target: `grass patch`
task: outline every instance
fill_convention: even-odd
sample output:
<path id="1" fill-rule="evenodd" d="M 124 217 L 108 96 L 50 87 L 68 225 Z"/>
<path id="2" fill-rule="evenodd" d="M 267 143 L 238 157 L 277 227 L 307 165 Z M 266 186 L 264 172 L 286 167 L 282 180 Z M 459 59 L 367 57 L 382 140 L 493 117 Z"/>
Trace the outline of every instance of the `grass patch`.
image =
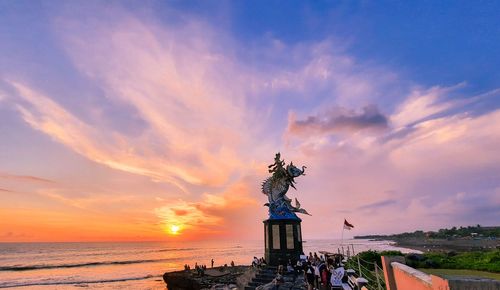
<path id="1" fill-rule="evenodd" d="M 494 273 L 482 271 L 473 270 L 457 269 L 437 269 L 421 268 L 417 270 L 419 270 L 425 273 L 434 275 L 446 278 L 446 276 L 455 276 L 476 277 L 487 278 L 496 280 L 500 280 L 500 273 Z"/>
<path id="2" fill-rule="evenodd" d="M 417 268 L 451 269 L 465 269 L 500 273 L 500 249 L 488 251 L 479 251 L 456 253 L 452 252 L 446 253 L 435 253 L 431 252 L 422 254 L 410 254 L 406 256 L 406 262 L 410 267 Z"/>

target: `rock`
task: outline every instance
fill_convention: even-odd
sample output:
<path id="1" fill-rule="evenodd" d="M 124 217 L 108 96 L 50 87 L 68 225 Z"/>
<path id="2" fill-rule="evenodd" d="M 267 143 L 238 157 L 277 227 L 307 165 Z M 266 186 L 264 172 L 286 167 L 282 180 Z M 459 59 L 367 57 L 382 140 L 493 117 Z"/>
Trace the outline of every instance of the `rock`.
<path id="1" fill-rule="evenodd" d="M 270 283 L 256 287 L 256 290 L 272 290 L 276 289 L 276 285 L 274 281 L 270 282 Z M 296 286 L 298 286 L 293 282 L 286 282 L 279 284 L 279 289 L 283 289 L 284 290 L 288 289 L 292 289 Z M 303 289 L 302 286 L 301 289 Z"/>
<path id="2" fill-rule="evenodd" d="M 457 255 L 457 252 L 455 251 L 448 251 L 447 254 L 448 257 L 452 257 Z"/>
<path id="3" fill-rule="evenodd" d="M 404 257 L 408 260 L 417 261 L 423 261 L 427 258 L 422 254 L 412 253 L 408 254 Z"/>
<path id="4" fill-rule="evenodd" d="M 271 282 L 267 284 L 259 286 L 254 289 L 258 290 L 271 290 L 275 289 L 276 284 L 275 286 L 274 280 L 273 282 Z"/>
<path id="5" fill-rule="evenodd" d="M 200 290 L 202 287 L 200 283 L 195 279 L 191 275 L 189 272 L 172 272 L 170 273 L 166 273 L 163 275 L 163 279 L 167 285 L 167 288 L 171 290 L 175 289 L 176 290 Z"/>
<path id="6" fill-rule="evenodd" d="M 163 275 L 163 279 L 167 285 L 167 289 L 184 290 L 190 289 L 197 290 L 203 289 L 226 290 L 238 289 L 238 278 L 242 277 L 243 281 L 248 280 L 248 276 L 253 275 L 253 271 L 251 267 L 247 266 L 237 266 L 233 267 L 227 267 L 220 271 L 217 269 L 212 270 L 212 269 L 207 270 L 204 276 L 199 276 L 193 271 L 182 271 L 168 272 Z"/>
<path id="7" fill-rule="evenodd" d="M 235 284 L 231 284 L 227 285 L 223 284 L 216 284 L 211 287 L 210 290 L 237 290 L 238 288 Z"/>

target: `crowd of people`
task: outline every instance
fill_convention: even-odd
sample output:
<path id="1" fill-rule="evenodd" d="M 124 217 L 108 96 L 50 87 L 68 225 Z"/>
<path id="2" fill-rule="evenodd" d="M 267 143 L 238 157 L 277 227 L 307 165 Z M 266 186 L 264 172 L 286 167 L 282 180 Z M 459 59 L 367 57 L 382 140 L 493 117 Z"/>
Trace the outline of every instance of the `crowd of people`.
<path id="1" fill-rule="evenodd" d="M 263 257 L 259 258 L 258 258 L 254 256 L 252 262 L 252 267 L 258 268 L 261 267 L 266 266 L 267 264 L 266 260 Z"/>
<path id="2" fill-rule="evenodd" d="M 195 262 L 194 269 L 198 276 L 204 276 L 205 270 L 206 272 L 207 266 L 205 265 L 199 265 L 196 263 Z M 186 271 L 190 271 L 191 269 L 191 267 L 187 264 L 184 265 L 184 270 Z"/>
<path id="3" fill-rule="evenodd" d="M 304 279 L 307 283 L 309 290 L 329 289 L 336 288 L 341 289 L 343 280 L 345 277 L 345 271 L 344 266 L 342 263 L 342 255 L 337 254 L 333 255 L 320 255 L 310 252 L 309 255 L 301 255 L 299 260 L 295 261 L 289 260 L 286 264 L 281 262 L 278 267 L 276 277 L 274 280 L 278 290 L 280 284 L 285 282 L 283 276 L 287 273 L 292 273 L 296 279 L 300 275 L 304 275 Z M 262 258 L 253 257 L 252 263 L 252 267 L 259 268 L 267 265 L 266 259 Z M 204 276 L 204 274 L 207 269 L 207 265 L 199 265 L 195 262 L 194 269 L 199 276 Z M 184 268 L 185 271 L 190 271 L 191 269 L 189 265 L 185 263 Z M 235 266 L 234 261 L 230 262 L 231 267 Z M 214 265 L 214 261 L 212 258 L 211 263 L 212 269 Z M 227 263 L 220 270 L 227 268 Z"/>
<path id="4" fill-rule="evenodd" d="M 337 288 L 341 289 L 343 280 L 345 275 L 345 271 L 341 255 L 324 256 L 322 255 L 318 256 L 317 253 L 309 253 L 309 256 L 303 255 L 299 259 L 295 264 L 293 261 L 289 260 L 285 267 L 283 264 L 278 266 L 277 275 L 274 281 L 278 285 L 283 282 L 283 276 L 285 272 L 294 273 L 294 276 L 303 275 L 308 286 L 308 290 Z"/>
<path id="5" fill-rule="evenodd" d="M 207 269 L 207 266 L 203 264 L 204 265 L 198 265 L 197 261 L 194 266 L 194 270 L 195 270 L 197 275 L 200 276 L 204 276 Z M 186 264 L 184 266 L 184 271 L 191 271 L 191 269 L 190 265 Z M 224 271 L 228 266 L 227 264 L 223 264 L 225 265 L 219 267 L 219 271 Z M 214 261 L 212 258 L 211 263 L 211 268 L 214 268 Z M 231 261 L 230 265 L 232 266 L 230 267 L 235 267 L 235 265 L 234 261 Z"/>

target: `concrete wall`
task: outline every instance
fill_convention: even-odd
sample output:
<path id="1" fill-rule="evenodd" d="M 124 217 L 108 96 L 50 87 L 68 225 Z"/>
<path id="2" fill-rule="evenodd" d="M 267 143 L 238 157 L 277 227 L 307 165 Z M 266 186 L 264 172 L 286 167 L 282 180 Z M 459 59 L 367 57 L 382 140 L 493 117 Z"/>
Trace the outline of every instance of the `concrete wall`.
<path id="1" fill-rule="evenodd" d="M 392 256 L 390 257 L 386 256 L 382 256 L 381 258 L 382 262 L 382 266 L 384 274 L 386 285 L 386 289 L 389 290 L 397 290 L 394 276 L 394 272 L 391 265 L 392 262 L 399 262 L 404 263 L 405 261 L 404 257 L 396 256 Z"/>
<path id="2" fill-rule="evenodd" d="M 388 257 L 382 256 L 382 262 L 387 290 L 500 290 L 500 281 L 496 281 L 485 279 L 460 278 L 449 280 L 433 275 L 429 275 L 408 266 L 404 264 L 404 257 Z"/>
<path id="3" fill-rule="evenodd" d="M 431 276 L 398 262 L 391 262 L 392 269 L 394 278 L 395 289 L 402 289 L 425 290 L 433 290 L 432 281 Z"/>

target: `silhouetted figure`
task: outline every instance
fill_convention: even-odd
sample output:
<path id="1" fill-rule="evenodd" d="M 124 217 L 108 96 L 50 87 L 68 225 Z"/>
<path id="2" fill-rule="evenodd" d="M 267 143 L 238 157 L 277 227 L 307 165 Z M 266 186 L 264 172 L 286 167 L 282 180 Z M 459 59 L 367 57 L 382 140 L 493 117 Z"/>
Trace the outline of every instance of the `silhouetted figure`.
<path id="1" fill-rule="evenodd" d="M 211 268 L 215 267 L 214 266 L 214 259 L 211 259 Z"/>
<path id="2" fill-rule="evenodd" d="M 315 275 L 314 270 L 310 262 L 307 262 L 307 264 L 305 272 L 306 279 L 308 286 L 308 290 L 313 290 L 314 288 Z"/>

